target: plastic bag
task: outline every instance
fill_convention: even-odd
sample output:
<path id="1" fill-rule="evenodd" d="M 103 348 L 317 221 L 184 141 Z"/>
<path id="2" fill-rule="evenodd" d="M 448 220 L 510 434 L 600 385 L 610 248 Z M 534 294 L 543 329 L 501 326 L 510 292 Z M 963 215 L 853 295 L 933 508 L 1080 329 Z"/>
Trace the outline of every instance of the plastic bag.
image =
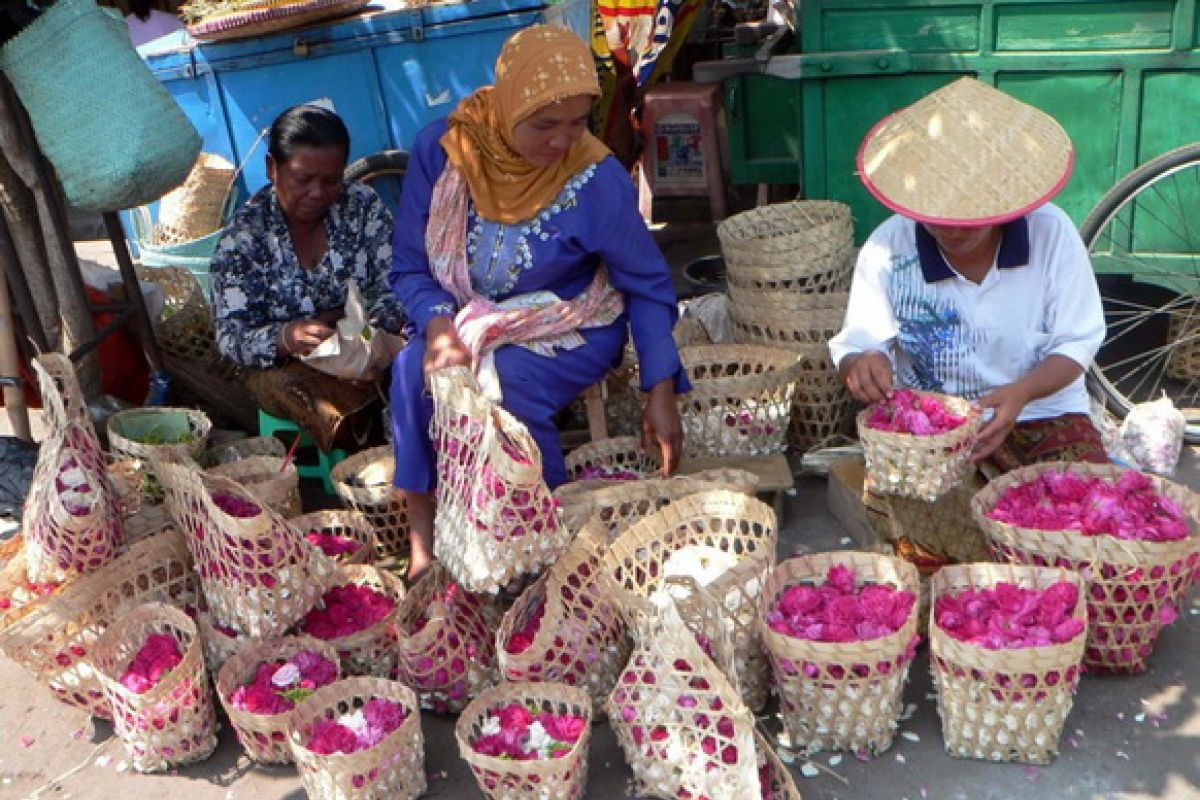
<path id="1" fill-rule="evenodd" d="M 335 334 L 327 338 L 310 353 L 300 360 L 317 370 L 342 378 L 353 380 L 372 380 L 388 367 L 404 344 L 403 338 L 378 329 L 369 324 L 366 320 L 361 292 L 356 282 L 351 278 L 347 284 L 347 291 L 343 318 L 337 322 Z"/>
<path id="2" fill-rule="evenodd" d="M 1182 412 L 1177 409 L 1171 399 L 1164 394 L 1160 399 L 1137 404 L 1131 409 L 1120 428 L 1121 440 L 1137 467 L 1143 470 L 1165 475 L 1173 473 L 1179 459 L 1183 445 L 1186 420 Z"/>

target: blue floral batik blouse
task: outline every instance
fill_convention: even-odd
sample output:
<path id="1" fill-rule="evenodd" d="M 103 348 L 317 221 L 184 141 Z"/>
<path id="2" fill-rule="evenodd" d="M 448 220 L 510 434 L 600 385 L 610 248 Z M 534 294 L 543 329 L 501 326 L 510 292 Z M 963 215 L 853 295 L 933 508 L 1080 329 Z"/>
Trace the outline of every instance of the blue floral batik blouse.
<path id="1" fill-rule="evenodd" d="M 345 306 L 347 279 L 354 278 L 362 291 L 371 324 L 394 333 L 405 323 L 405 315 L 387 280 L 392 258 L 392 215 L 378 195 L 364 184 L 348 184 L 340 199 L 331 207 L 325 220 L 329 249 L 315 268 L 303 269 L 295 253 L 285 217 L 272 184 L 258 191 L 235 215 L 223 235 L 211 262 L 216 339 L 219 351 L 233 362 L 252 368 L 269 368 L 277 364 L 277 335 L 284 324 L 299 319 L 307 319 Z"/>

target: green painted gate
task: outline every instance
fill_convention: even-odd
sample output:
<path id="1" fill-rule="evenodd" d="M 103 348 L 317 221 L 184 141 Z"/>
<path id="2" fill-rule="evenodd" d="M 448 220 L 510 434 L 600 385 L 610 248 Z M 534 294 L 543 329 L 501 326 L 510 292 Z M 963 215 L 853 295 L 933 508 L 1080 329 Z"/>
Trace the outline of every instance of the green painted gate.
<path id="1" fill-rule="evenodd" d="M 798 0 L 797 53 L 774 57 L 759 74 L 725 81 L 732 173 L 735 182 L 800 182 L 805 196 L 846 201 L 854 211 L 859 242 L 889 213 L 866 192 L 854 173 L 854 156 L 864 135 L 878 119 L 962 75 L 971 74 L 1053 114 L 1069 132 L 1077 149 L 1076 173 L 1057 201 L 1079 224 L 1102 194 L 1134 166 L 1177 146 L 1200 139 L 1200 20 L 1196 0 L 974 0 Z"/>

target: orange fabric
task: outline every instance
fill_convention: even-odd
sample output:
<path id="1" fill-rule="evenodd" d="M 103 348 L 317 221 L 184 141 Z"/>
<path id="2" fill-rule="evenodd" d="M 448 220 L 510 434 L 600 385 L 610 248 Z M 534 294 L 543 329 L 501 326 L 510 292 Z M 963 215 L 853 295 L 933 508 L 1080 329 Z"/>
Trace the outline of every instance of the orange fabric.
<path id="1" fill-rule="evenodd" d="M 497 80 L 494 86 L 484 87 L 463 100 L 449 118 L 450 128 L 441 141 L 453 165 L 461 172 L 467 182 L 476 210 L 486 219 L 508 224 L 529 220 L 552 203 L 568 180 L 582 169 L 605 158 L 610 152 L 596 137 L 587 132 L 561 162 L 542 168 L 524 159 L 513 148 L 513 131 L 516 125 L 540 109 L 555 102 L 581 95 L 600 96 L 600 90 L 589 45 L 568 29 L 549 25 L 538 25 L 520 31 L 507 41 L 496 63 Z"/>

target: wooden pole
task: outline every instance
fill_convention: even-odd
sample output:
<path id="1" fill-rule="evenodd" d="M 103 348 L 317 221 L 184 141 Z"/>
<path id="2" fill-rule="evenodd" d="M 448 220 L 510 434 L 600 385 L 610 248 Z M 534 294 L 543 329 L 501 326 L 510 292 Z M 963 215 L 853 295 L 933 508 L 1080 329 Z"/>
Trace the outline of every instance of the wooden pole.
<path id="1" fill-rule="evenodd" d="M 13 378 L 15 382 L 4 381 L 3 386 L 4 405 L 14 432 L 18 437 L 27 441 L 33 441 L 20 368 L 21 361 L 17 346 L 15 320 L 12 313 L 7 280 L 0 273 L 0 379 Z"/>
<path id="2" fill-rule="evenodd" d="M 21 271 L 41 330 L 44 334 L 46 349 L 57 350 L 61 345 L 61 325 L 58 312 L 58 302 L 50 276 L 43 244 L 38 232 L 40 225 L 33 196 L 7 157 L 5 152 L 0 152 L 0 215 L 5 223 L 4 231 L 12 249 L 12 262 L 5 267 Z M 4 136 L 0 133 L 0 149 L 5 145 Z M 25 320 L 31 329 L 30 320 Z"/>
<path id="3" fill-rule="evenodd" d="M 67 233 L 65 215 L 56 202 L 53 183 L 55 179 L 46 167 L 24 108 L 5 80 L 0 85 L 0 144 L 23 183 L 33 192 L 45 260 L 57 300 L 63 335 L 59 347 L 68 353 L 96 339 L 96 331 L 73 246 Z M 97 396 L 101 390 L 99 357 L 93 350 L 75 364 L 82 391 L 88 399 Z M 10 218 L 10 230 L 16 228 Z"/>

